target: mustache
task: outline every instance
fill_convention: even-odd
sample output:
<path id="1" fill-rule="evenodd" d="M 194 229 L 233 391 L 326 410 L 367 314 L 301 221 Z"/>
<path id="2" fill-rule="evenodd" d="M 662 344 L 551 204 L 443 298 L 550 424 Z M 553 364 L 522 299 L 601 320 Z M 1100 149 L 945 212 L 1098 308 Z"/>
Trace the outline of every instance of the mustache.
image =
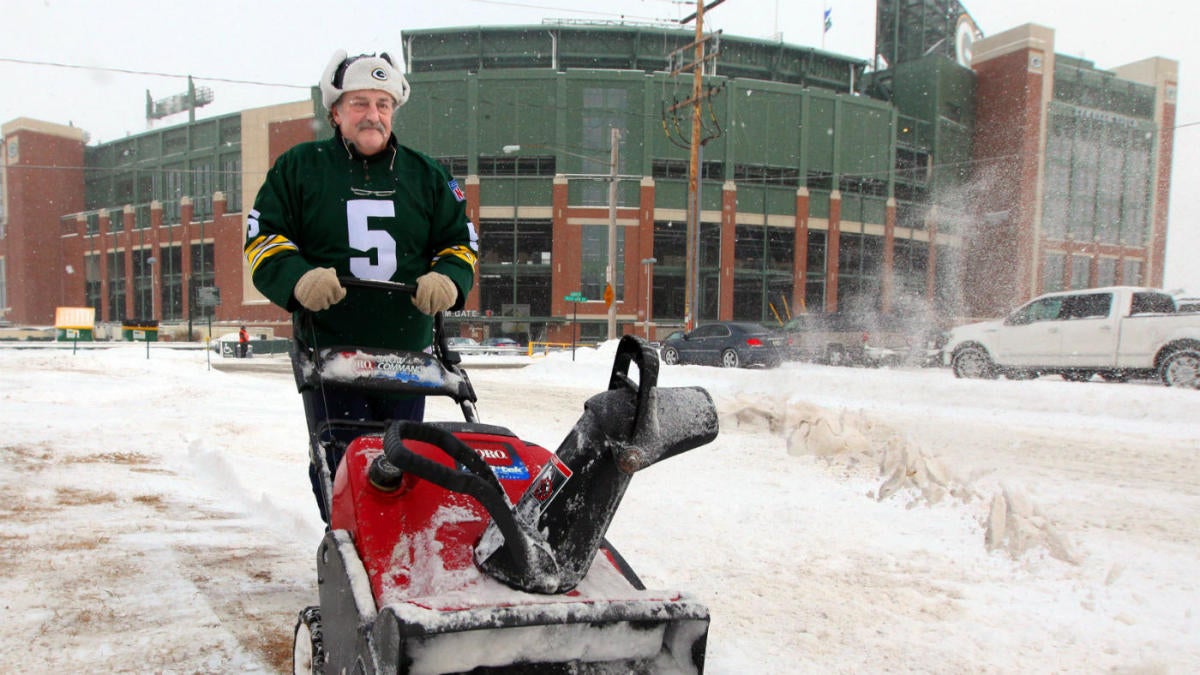
<path id="1" fill-rule="evenodd" d="M 356 130 L 362 131 L 368 129 L 373 129 L 378 131 L 382 134 L 386 134 L 386 129 L 382 123 L 377 121 L 362 120 L 356 126 Z"/>

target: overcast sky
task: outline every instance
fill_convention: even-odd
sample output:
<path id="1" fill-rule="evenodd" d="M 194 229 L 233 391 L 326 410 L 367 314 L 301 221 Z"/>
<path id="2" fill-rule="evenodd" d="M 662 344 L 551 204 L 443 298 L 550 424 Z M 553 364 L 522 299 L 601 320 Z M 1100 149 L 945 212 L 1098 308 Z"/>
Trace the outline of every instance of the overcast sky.
<path id="1" fill-rule="evenodd" d="M 578 0 L 445 0 L 436 4 L 421 1 L 197 0 L 154 2 L 138 0 L 0 0 L 4 27 L 0 44 L 0 123 L 22 116 L 78 126 L 89 132 L 94 141 L 108 141 L 145 130 L 145 91 L 158 98 L 186 91 L 186 74 L 214 90 L 215 102 L 199 112 L 201 117 L 306 98 L 333 51 L 341 47 L 352 53 L 385 50 L 400 52 L 400 31 L 412 28 L 541 23 L 542 19 L 672 21 L 694 12 L 696 2 L 675 0 L 607 0 L 602 3 Z M 1200 190 L 1190 189 L 1200 181 L 1200 90 L 1191 85 L 1190 68 L 1200 62 L 1200 42 L 1194 34 L 1200 7 L 1180 0 L 1146 0 L 1136 3 L 1101 0 L 967 0 L 963 3 L 986 36 L 1026 23 L 1036 23 L 1056 29 L 1056 52 L 1093 60 L 1098 68 L 1109 69 L 1156 55 L 1180 61 L 1177 124 L 1176 134 L 1165 285 L 1200 295 L 1200 267 L 1191 260 L 1200 249 Z M 832 10 L 833 29 L 822 38 L 822 0 L 727 0 L 706 14 L 706 25 L 735 35 L 783 40 L 865 59 L 873 56 L 875 0 L 824 0 Z M 187 120 L 181 114 L 159 124 L 174 124 Z"/>

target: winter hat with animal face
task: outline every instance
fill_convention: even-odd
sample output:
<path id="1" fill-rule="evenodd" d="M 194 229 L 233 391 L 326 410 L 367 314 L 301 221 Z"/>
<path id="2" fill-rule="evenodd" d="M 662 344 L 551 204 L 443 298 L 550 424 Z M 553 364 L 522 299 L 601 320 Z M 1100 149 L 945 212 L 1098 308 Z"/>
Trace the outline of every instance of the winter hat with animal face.
<path id="1" fill-rule="evenodd" d="M 326 68 L 320 83 L 323 105 L 328 111 L 346 91 L 366 90 L 380 90 L 390 93 L 395 100 L 397 107 L 404 105 L 409 96 L 410 87 L 402 73 L 387 53 L 376 54 L 364 54 L 348 58 L 346 50 L 338 50 L 334 54 Z"/>

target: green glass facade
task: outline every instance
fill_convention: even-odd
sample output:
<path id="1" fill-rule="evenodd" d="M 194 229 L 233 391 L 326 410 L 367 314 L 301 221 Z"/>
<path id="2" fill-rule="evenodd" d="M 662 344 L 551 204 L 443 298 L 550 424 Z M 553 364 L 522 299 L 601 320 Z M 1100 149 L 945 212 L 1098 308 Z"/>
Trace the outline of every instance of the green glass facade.
<path id="1" fill-rule="evenodd" d="M 1049 239 L 1148 247 L 1151 233 L 1150 212 L 1154 150 L 1157 142 L 1154 115 L 1154 87 L 1117 79 L 1113 74 L 1095 69 L 1091 62 L 1060 56 L 1056 58 L 1054 96 L 1049 109 L 1046 148 L 1046 185 L 1043 218 L 1043 233 Z"/>
<path id="2" fill-rule="evenodd" d="M 397 134 L 404 142 L 444 161 L 457 176 L 478 176 L 481 207 L 509 207 L 508 220 L 481 216 L 481 310 L 501 313 L 508 304 L 526 304 L 534 320 L 548 320 L 550 271 L 548 219 L 514 215 L 551 204 L 553 174 L 607 174 L 610 126 L 621 130 L 619 174 L 653 178 L 655 211 L 682 213 L 686 203 L 690 108 L 674 115 L 666 108 L 691 96 L 691 77 L 668 74 L 666 53 L 693 40 L 687 31 L 626 27 L 540 27 L 407 31 L 406 52 L 414 95 L 394 120 Z M 798 187 L 809 191 L 809 216 L 818 221 L 809 235 L 805 309 L 816 312 L 825 306 L 825 224 L 835 189 L 841 196 L 840 297 L 853 304 L 878 305 L 882 280 L 883 234 L 889 196 L 896 196 L 906 232 L 925 229 L 933 172 L 928 168 L 939 141 L 954 158 L 969 152 L 969 116 L 953 125 L 937 124 L 937 111 L 917 109 L 903 119 L 894 103 L 859 94 L 865 62 L 798 47 L 747 39 L 721 38 L 719 56 L 704 76 L 705 89 L 718 92 L 703 111 L 705 130 L 716 136 L 702 147 L 700 197 L 704 214 L 721 213 L 725 189 L 736 189 L 732 318 L 767 321 L 801 308 L 790 307 L 793 291 L 794 228 Z M 683 317 L 684 219 L 655 217 L 653 307 L 657 319 Z M 718 318 L 721 224 L 705 221 L 700 232 L 700 319 Z M 582 294 L 595 299 L 602 291 L 607 233 L 604 226 L 582 227 Z M 569 181 L 568 205 L 603 207 L 608 197 L 605 182 L 574 178 Z M 905 238 L 894 250 L 906 275 L 923 275 L 928 241 Z M 950 64 L 950 71 L 933 70 L 933 76 L 956 82 L 932 85 L 969 99 L 969 72 Z M 639 184 L 631 179 L 619 183 L 617 202 L 621 208 L 639 206 Z M 619 228 L 617 280 L 624 278 L 624 241 L 631 233 Z M 925 279 L 912 277 L 899 286 L 906 293 L 925 294 Z M 521 145 L 519 156 L 503 154 L 505 145 Z M 910 79 L 930 76 L 918 70 Z"/>

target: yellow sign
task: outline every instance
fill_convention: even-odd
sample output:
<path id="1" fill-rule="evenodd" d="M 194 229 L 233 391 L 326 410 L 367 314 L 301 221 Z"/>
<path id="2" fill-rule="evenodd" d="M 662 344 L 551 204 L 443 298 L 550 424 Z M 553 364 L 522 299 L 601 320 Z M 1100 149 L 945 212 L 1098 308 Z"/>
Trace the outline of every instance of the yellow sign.
<path id="1" fill-rule="evenodd" d="M 95 308 L 91 307 L 56 307 L 55 327 L 63 329 L 86 329 L 90 330 L 94 328 L 95 318 Z"/>
<path id="2" fill-rule="evenodd" d="M 605 304 L 606 308 L 611 307 L 614 300 L 614 292 L 611 284 L 607 284 L 604 291 L 603 297 Z"/>

